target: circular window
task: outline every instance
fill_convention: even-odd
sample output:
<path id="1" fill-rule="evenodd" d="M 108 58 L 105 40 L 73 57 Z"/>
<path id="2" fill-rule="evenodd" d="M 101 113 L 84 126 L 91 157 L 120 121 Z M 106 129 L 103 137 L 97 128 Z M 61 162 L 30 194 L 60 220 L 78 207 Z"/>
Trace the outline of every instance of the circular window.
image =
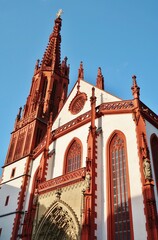
<path id="1" fill-rule="evenodd" d="M 75 97 L 70 104 L 70 105 L 69 109 L 72 114 L 76 114 L 80 112 L 83 108 L 87 99 L 86 95 L 85 93 L 81 93 Z"/>

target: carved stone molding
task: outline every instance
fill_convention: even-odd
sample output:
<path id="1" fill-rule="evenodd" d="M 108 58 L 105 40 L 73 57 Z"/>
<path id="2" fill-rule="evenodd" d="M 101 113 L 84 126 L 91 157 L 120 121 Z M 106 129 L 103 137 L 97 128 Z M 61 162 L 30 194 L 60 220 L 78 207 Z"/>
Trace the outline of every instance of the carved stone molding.
<path id="1" fill-rule="evenodd" d="M 151 123 L 157 128 L 158 128 L 158 115 L 156 114 L 142 102 L 140 102 L 140 106 L 141 110 L 142 113 L 145 118 L 146 119 Z"/>
<path id="2" fill-rule="evenodd" d="M 50 239 L 59 239 L 63 240 L 67 239 L 76 240 L 80 239 L 79 237 L 80 227 L 79 222 L 75 213 L 71 207 L 63 201 L 59 200 L 54 202 L 41 219 L 38 225 L 35 230 L 33 237 L 34 240 L 41 239 Z"/>
<path id="3" fill-rule="evenodd" d="M 39 193 L 47 192 L 48 191 L 62 187 L 69 185 L 76 182 L 83 181 L 83 177 L 85 174 L 85 168 L 82 168 L 77 170 L 66 174 L 55 178 L 47 181 L 43 183 L 42 182 L 39 186 Z"/>
<path id="4" fill-rule="evenodd" d="M 109 110 L 108 111 L 112 110 L 116 111 L 125 110 L 131 109 L 130 110 L 134 108 L 134 105 L 132 100 L 127 100 L 125 101 L 118 101 L 114 102 L 102 103 L 99 107 L 99 111 L 105 111 Z"/>
<path id="5" fill-rule="evenodd" d="M 79 92 L 74 98 L 71 102 L 69 108 L 70 112 L 75 115 L 76 114 L 80 112 L 83 108 L 87 99 L 87 95 L 85 93 L 81 93 Z"/>

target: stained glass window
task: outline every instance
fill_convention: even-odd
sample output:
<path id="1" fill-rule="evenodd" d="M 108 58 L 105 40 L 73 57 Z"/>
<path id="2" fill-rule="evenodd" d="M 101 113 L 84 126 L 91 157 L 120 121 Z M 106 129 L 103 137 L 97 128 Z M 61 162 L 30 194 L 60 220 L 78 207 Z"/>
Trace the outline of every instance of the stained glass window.
<path id="1" fill-rule="evenodd" d="M 112 140 L 110 146 L 110 170 L 111 182 L 110 186 L 111 212 L 111 228 L 112 232 L 111 235 L 113 240 L 128 240 L 132 239 L 131 236 L 131 226 L 130 219 L 129 206 L 129 202 L 128 198 L 129 192 L 127 178 L 127 173 L 126 152 L 125 144 L 124 140 L 121 135 L 117 134 L 116 133 Z"/>
<path id="2" fill-rule="evenodd" d="M 68 151 L 67 157 L 66 172 L 71 172 L 75 170 L 76 170 L 81 167 L 81 145 L 78 141 L 74 140 L 71 145 Z"/>

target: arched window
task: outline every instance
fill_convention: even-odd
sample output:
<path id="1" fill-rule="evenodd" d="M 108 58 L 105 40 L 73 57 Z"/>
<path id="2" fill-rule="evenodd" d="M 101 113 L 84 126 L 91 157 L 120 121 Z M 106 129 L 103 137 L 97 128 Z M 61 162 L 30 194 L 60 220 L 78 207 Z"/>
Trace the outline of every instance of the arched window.
<path id="1" fill-rule="evenodd" d="M 81 166 L 81 158 L 82 148 L 81 143 L 78 139 L 74 139 L 69 146 L 67 151 L 66 158 L 65 173 L 74 171 L 80 168 Z"/>
<path id="2" fill-rule="evenodd" d="M 151 144 L 152 158 L 153 162 L 154 172 L 155 179 L 154 179 L 156 183 L 157 189 L 158 187 L 158 138 L 154 133 L 151 137 Z"/>
<path id="3" fill-rule="evenodd" d="M 133 239 L 132 222 L 130 201 L 129 194 L 128 173 L 127 164 L 126 147 L 124 135 L 119 132 L 112 136 L 109 146 L 109 159 L 108 174 L 110 175 L 108 179 L 110 179 L 109 186 L 109 211 L 108 226 L 109 224 L 108 231 L 108 239 L 113 240 L 125 239 L 129 240 Z"/>
<path id="4" fill-rule="evenodd" d="M 43 81 L 42 92 L 42 99 L 44 99 L 46 95 L 47 86 L 48 82 L 47 78 L 46 77 Z"/>

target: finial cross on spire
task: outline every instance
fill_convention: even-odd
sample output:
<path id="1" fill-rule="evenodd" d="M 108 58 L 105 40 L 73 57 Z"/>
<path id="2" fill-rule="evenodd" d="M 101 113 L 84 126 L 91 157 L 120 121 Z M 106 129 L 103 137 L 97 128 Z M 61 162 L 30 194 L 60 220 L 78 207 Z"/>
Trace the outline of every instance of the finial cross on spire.
<path id="1" fill-rule="evenodd" d="M 60 8 L 56 15 L 58 19 L 59 18 L 61 18 L 59 17 L 63 14 L 63 10 L 61 9 Z"/>

